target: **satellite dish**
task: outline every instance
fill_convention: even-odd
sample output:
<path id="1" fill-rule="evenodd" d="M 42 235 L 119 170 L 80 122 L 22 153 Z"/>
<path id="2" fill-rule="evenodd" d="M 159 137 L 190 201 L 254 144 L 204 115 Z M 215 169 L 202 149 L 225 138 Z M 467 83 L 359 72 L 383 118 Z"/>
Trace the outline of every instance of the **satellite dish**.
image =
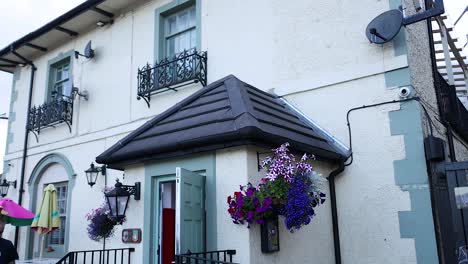
<path id="1" fill-rule="evenodd" d="M 94 57 L 94 51 L 91 47 L 91 41 L 89 41 L 86 46 L 84 52 L 84 56 L 89 59 Z"/>
<path id="2" fill-rule="evenodd" d="M 75 58 L 78 59 L 80 55 L 81 56 L 82 56 L 88 59 L 89 59 L 93 58 L 95 54 L 93 49 L 91 47 L 91 41 L 89 41 L 86 45 L 85 47 L 84 54 L 81 54 L 77 51 L 75 51 Z"/>
<path id="3" fill-rule="evenodd" d="M 403 13 L 399 10 L 395 9 L 384 12 L 372 20 L 369 24 L 366 29 L 366 35 L 371 43 L 379 44 L 383 44 L 390 41 L 398 34 L 400 30 L 403 25 Z"/>

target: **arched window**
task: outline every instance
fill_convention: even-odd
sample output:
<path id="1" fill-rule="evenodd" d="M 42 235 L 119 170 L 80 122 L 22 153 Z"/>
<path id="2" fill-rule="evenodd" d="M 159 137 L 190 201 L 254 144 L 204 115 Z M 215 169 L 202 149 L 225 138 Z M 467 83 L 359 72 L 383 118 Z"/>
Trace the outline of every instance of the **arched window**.
<path id="1" fill-rule="evenodd" d="M 45 237 L 43 255 L 43 257 L 51 258 L 62 257 L 68 251 L 69 231 L 69 217 L 71 197 L 71 193 L 74 183 L 75 174 L 71 165 L 67 158 L 63 155 L 54 153 L 46 156 L 39 161 L 35 167 L 28 181 L 29 191 L 29 208 L 35 213 L 40 206 L 44 188 L 49 184 L 54 184 L 57 191 L 59 215 L 61 220 L 61 229 Z M 40 251 L 42 237 L 29 229 L 26 244 L 27 254 L 27 258 L 37 257 Z"/>

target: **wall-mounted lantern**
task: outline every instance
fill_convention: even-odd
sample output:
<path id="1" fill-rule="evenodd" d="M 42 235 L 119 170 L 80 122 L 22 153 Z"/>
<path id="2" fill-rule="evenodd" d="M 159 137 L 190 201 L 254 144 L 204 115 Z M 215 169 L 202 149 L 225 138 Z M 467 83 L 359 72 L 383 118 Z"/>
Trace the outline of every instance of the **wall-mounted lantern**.
<path id="1" fill-rule="evenodd" d="M 8 194 L 9 186 L 13 186 L 16 190 L 17 182 L 18 181 L 8 181 L 5 179 L 3 179 L 3 181 L 0 185 L 0 193 L 2 197 L 4 197 Z"/>
<path id="2" fill-rule="evenodd" d="M 104 177 L 106 174 L 106 166 L 104 165 L 100 167 L 97 167 L 93 164 L 95 163 L 91 163 L 90 168 L 85 171 L 87 180 L 89 185 L 92 187 L 95 185 L 97 178 L 100 172 Z"/>
<path id="3" fill-rule="evenodd" d="M 115 188 L 111 191 L 105 194 L 106 199 L 110 210 L 111 216 L 120 221 L 124 219 L 130 196 L 133 195 L 135 200 L 140 200 L 141 182 L 136 182 L 134 186 L 128 185 L 123 185 L 117 178 Z"/>

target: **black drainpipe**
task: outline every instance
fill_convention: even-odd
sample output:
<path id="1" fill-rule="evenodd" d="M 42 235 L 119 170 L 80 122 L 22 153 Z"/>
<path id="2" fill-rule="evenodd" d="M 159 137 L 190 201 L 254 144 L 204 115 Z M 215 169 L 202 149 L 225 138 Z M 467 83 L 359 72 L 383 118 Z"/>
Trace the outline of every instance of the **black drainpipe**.
<path id="1" fill-rule="evenodd" d="M 334 242 L 335 260 L 335 264 L 341 264 L 341 253 L 340 244 L 339 231 L 337 211 L 336 195 L 335 186 L 335 177 L 344 171 L 345 166 L 344 161 L 340 161 L 338 168 L 334 170 L 330 173 L 328 178 L 330 193 L 331 208 L 332 216 L 333 234 Z"/>
<path id="2" fill-rule="evenodd" d="M 31 66 L 31 72 L 29 92 L 26 121 L 24 141 L 23 148 L 22 165 L 21 170 L 19 190 L 19 194 L 18 205 L 22 205 L 24 189 L 25 169 L 27 153 L 28 143 L 29 129 L 28 131 L 29 119 L 29 111 L 31 107 L 33 88 L 35 72 L 37 69 L 35 65 L 31 62 L 27 63 Z M 18 225 L 15 229 L 15 232 L 14 245 L 16 249 L 18 245 L 19 232 L 19 228 Z"/>

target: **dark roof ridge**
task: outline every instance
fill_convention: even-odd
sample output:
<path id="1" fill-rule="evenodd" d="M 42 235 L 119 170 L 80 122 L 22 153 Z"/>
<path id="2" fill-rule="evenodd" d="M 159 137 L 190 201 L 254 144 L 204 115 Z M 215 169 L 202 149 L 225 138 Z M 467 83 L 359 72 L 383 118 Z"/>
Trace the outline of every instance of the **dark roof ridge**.
<path id="1" fill-rule="evenodd" d="M 98 157 L 106 156 L 116 151 L 138 136 L 145 131 L 166 118 L 179 110 L 184 106 L 200 97 L 202 95 L 221 86 L 226 80 L 234 78 L 238 80 L 234 75 L 230 74 L 230 75 L 218 80 L 194 93 L 181 101 L 177 103 L 172 107 L 166 110 L 149 120 L 140 127 L 135 130 L 116 143 L 100 155 Z M 96 159 L 97 163 L 99 161 Z"/>
<path id="2" fill-rule="evenodd" d="M 347 157 L 346 148 L 332 136 L 292 106 L 288 106 L 284 99 L 275 95 L 271 95 L 240 80 L 235 75 L 229 75 L 212 83 L 196 92 L 150 120 L 99 155 L 96 159 L 97 163 L 107 164 L 110 168 L 123 169 L 129 165 L 154 160 L 171 158 L 230 147 L 245 145 L 254 145 L 262 147 L 273 147 L 288 141 L 292 149 L 297 151 L 315 154 L 319 157 L 333 162 L 343 160 Z M 295 122 L 289 122 L 292 117 Z M 183 110 L 190 108 L 189 112 Z M 212 109 L 225 109 L 220 111 Z M 161 122 L 167 120 L 172 122 Z"/>

